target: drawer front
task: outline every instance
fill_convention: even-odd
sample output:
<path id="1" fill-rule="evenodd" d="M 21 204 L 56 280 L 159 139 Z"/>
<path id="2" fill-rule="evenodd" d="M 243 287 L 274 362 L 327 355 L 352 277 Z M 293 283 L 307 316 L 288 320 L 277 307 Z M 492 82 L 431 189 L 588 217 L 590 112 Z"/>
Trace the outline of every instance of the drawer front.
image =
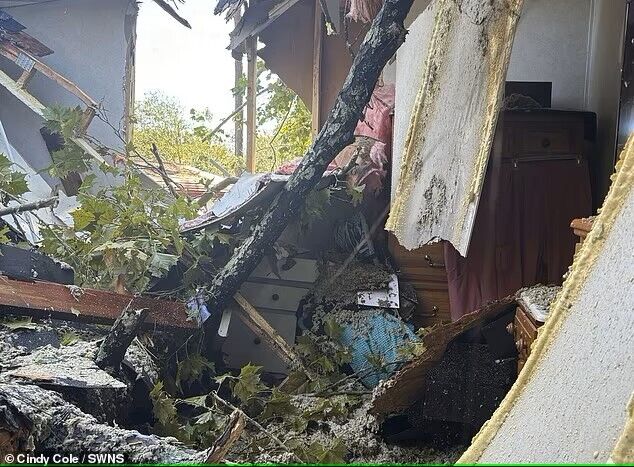
<path id="1" fill-rule="evenodd" d="M 222 348 L 226 360 L 229 367 L 238 369 L 249 363 L 262 366 L 264 371 L 276 373 L 287 373 L 288 369 L 283 361 L 279 359 L 273 351 L 268 348 L 266 343 L 260 341 L 258 337 L 243 323 L 235 311 L 231 318 L 227 336 Z M 296 328 L 296 316 L 290 313 L 273 311 L 261 311 L 262 316 L 280 335 L 290 346 L 294 345 Z"/>
<path id="2" fill-rule="evenodd" d="M 444 261 L 444 248 L 441 243 L 437 243 L 429 245 L 425 245 L 415 250 L 409 251 L 399 245 L 396 239 L 391 234 L 388 242 L 389 250 L 397 266 L 400 270 L 400 276 L 405 279 L 411 281 L 438 281 L 447 282 L 446 271 Z"/>
<path id="3" fill-rule="evenodd" d="M 280 285 L 250 282 L 245 282 L 240 289 L 240 293 L 256 308 L 262 308 L 283 310 L 291 312 L 296 312 L 300 302 L 309 292 L 309 288 L 304 288 Z"/>
<path id="4" fill-rule="evenodd" d="M 414 286 L 418 301 L 418 305 L 413 317 L 413 322 L 416 327 L 429 327 L 438 324 L 451 322 L 448 288 L 431 283 Z"/>
<path id="5" fill-rule="evenodd" d="M 390 234 L 388 242 L 389 250 L 399 270 L 399 279 L 409 283 L 414 287 L 418 301 L 418 306 L 413 317 L 414 325 L 418 327 L 427 327 L 443 323 L 451 322 L 447 276 L 444 261 L 444 246 L 440 243 L 423 246 L 413 251 L 409 251 L 399 245 L 394 236 Z"/>
<path id="6" fill-rule="evenodd" d="M 278 264 L 277 270 L 278 276 L 272 269 L 269 261 L 264 259 L 253 272 L 249 278 L 269 280 L 281 280 L 297 282 L 303 282 L 311 284 L 316 281 L 319 273 L 318 271 L 317 260 L 309 259 L 296 258 L 284 263 Z"/>
<path id="7" fill-rule="evenodd" d="M 535 156 L 542 157 L 550 155 L 565 155 L 582 156 L 584 152 L 584 129 L 582 121 L 564 121 L 560 122 L 527 122 L 520 126 L 515 124 L 501 136 L 504 140 L 504 146 L 503 158 L 520 158 Z"/>

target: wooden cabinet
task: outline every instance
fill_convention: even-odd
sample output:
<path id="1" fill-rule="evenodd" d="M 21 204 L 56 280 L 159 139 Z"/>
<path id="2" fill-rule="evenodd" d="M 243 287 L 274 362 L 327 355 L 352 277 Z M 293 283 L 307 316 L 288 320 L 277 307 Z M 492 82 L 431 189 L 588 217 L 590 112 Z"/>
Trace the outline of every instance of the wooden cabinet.
<path id="1" fill-rule="evenodd" d="M 518 373 L 521 371 L 527 360 L 533 343 L 536 339 L 538 335 L 538 330 L 543 324 L 543 323 L 536 321 L 529 312 L 525 311 L 521 306 L 517 306 L 515 317 L 510 330 L 513 334 L 518 352 Z"/>
<path id="2" fill-rule="evenodd" d="M 412 318 L 416 327 L 426 327 L 451 321 L 447 277 L 444 261 L 443 246 L 439 243 L 424 246 L 413 251 L 409 251 L 399 245 L 394 236 L 390 235 L 388 241 L 389 250 L 399 270 L 399 278 L 413 286 L 417 294 L 418 306 Z"/>

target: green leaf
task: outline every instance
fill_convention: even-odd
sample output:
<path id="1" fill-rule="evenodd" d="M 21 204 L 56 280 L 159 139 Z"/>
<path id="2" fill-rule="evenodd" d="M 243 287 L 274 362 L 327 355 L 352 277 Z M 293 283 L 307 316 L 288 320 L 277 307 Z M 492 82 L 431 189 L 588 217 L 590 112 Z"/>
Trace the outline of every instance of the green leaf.
<path id="1" fill-rule="evenodd" d="M 80 340 L 79 336 L 73 331 L 65 331 L 62 335 L 60 339 L 60 345 L 65 346 L 69 346 L 74 344 L 75 343 Z"/>
<path id="2" fill-rule="evenodd" d="M 177 411 L 175 405 L 174 400 L 169 397 L 166 392 L 163 391 L 163 381 L 158 381 L 149 394 L 153 404 L 153 413 L 158 422 L 165 427 L 170 426 L 177 418 Z"/>
<path id="3" fill-rule="evenodd" d="M 178 388 L 182 393 L 182 383 L 185 382 L 190 384 L 201 380 L 203 374 L 207 371 L 215 372 L 215 365 L 198 353 L 196 353 L 191 355 L 186 359 L 178 363 L 178 364 L 175 382 Z"/>
<path id="4" fill-rule="evenodd" d="M 343 332 L 343 328 L 333 317 L 329 317 L 324 320 L 324 331 L 328 337 L 335 340 L 339 340 L 341 337 Z"/>
<path id="5" fill-rule="evenodd" d="M 365 188 L 365 184 L 356 186 L 354 186 L 348 183 L 346 189 L 347 193 L 351 199 L 352 206 L 358 206 L 363 200 L 363 196 Z"/>
<path id="6" fill-rule="evenodd" d="M 88 211 L 81 208 L 76 208 L 78 209 L 73 210 L 71 214 L 74 222 L 74 228 L 79 231 L 83 230 L 89 225 L 96 220 L 94 213 Z"/>
<path id="7" fill-rule="evenodd" d="M 296 414 L 298 410 L 292 403 L 289 394 L 284 393 L 277 387 L 273 388 L 270 398 L 266 403 L 265 408 L 261 416 L 264 420 L 275 417 L 284 417 Z"/>
<path id="8" fill-rule="evenodd" d="M 240 375 L 236 378 L 236 382 L 233 388 L 233 394 L 243 403 L 245 403 L 264 389 L 265 389 L 265 385 L 260 381 L 260 375 L 262 368 L 261 366 L 256 366 L 251 364 L 247 364 L 241 368 Z"/>

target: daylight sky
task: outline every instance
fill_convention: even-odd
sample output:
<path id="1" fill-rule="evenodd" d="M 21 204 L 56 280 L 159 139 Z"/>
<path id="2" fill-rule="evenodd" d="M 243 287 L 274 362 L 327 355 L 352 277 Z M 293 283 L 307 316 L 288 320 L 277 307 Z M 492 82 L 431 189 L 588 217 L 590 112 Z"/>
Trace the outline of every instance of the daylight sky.
<path id="1" fill-rule="evenodd" d="M 146 0 L 141 3 L 137 27 L 136 98 L 140 99 L 147 90 L 159 90 L 180 100 L 187 112 L 192 108 L 202 109 L 209 108 L 217 120 L 227 115 L 233 110 L 233 98 L 231 92 L 233 85 L 234 62 L 227 48 L 232 22 L 226 23 L 223 16 L 213 16 L 214 0 L 187 0 L 184 5 L 179 4 L 179 13 L 188 20 L 192 26 L 191 30 L 186 28 L 173 19 L 150 0 Z"/>

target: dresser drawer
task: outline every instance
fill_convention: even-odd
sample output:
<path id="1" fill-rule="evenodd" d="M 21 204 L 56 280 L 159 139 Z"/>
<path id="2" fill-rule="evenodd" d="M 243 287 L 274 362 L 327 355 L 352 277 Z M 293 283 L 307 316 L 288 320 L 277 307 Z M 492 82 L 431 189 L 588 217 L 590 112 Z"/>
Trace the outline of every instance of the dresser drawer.
<path id="1" fill-rule="evenodd" d="M 447 278 L 444 260 L 444 248 L 441 243 L 437 243 L 429 245 L 425 245 L 415 250 L 409 251 L 399 245 L 396 239 L 392 236 L 389 237 L 389 249 L 396 264 L 400 271 L 400 277 L 411 282 L 422 281 L 435 281 L 446 282 Z"/>
<path id="2" fill-rule="evenodd" d="M 414 285 L 418 301 L 418 305 L 413 315 L 412 319 L 416 327 L 429 327 L 438 324 L 451 322 L 448 288 L 436 283 L 423 284 Z"/>
<path id="3" fill-rule="evenodd" d="M 287 373 L 288 369 L 284 362 L 246 326 L 238 316 L 238 312 L 233 312 L 230 322 L 227 337 L 223 344 L 222 350 L 229 367 L 238 369 L 249 363 L 264 367 L 264 371 L 275 373 Z M 290 346 L 294 345 L 296 329 L 296 316 L 291 313 L 275 311 L 259 311 L 264 318 Z"/>
<path id="4" fill-rule="evenodd" d="M 309 292 L 308 288 L 297 287 L 273 284 L 265 283 L 245 282 L 240 289 L 240 293 L 256 308 L 274 309 L 288 311 L 293 313 L 297 311 L 300 302 Z"/>
<path id="5" fill-rule="evenodd" d="M 505 123 L 504 131 L 498 131 L 496 138 L 503 138 L 503 143 L 497 147 L 503 147 L 502 157 L 506 159 L 518 159 L 534 157 L 542 157 L 552 155 L 567 155 L 583 157 L 585 151 L 584 144 L 584 120 L 579 118 L 564 118 L 557 120 L 510 122 Z"/>

